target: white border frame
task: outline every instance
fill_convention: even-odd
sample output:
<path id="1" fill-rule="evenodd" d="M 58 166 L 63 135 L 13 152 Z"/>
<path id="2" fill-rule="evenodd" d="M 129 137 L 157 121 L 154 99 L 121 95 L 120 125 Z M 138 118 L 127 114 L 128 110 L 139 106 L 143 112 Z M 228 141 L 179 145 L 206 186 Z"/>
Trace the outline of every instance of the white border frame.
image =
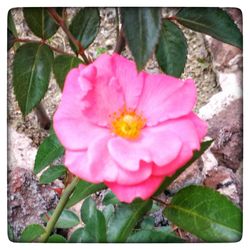
<path id="1" fill-rule="evenodd" d="M 164 0 L 145 0 L 141 1 L 133 0 L 116 2 L 111 0 L 94 0 L 89 1 L 79 0 L 60 1 L 52 0 L 26 0 L 24 1 L 13 0 L 1 4 L 0 15 L 2 18 L 0 25 L 3 35 L 0 44 L 1 57 L 0 62 L 1 85 L 0 90 L 0 109 L 1 113 L 0 136 L 1 168 L 2 173 L 0 177 L 0 198 L 1 202 L 0 219 L 1 223 L 0 236 L 0 241 L 3 249 L 18 249 L 23 248 L 32 249 L 34 246 L 37 250 L 47 248 L 53 248 L 60 247 L 60 249 L 66 249 L 70 247 L 77 249 L 106 249 L 115 248 L 125 249 L 128 247 L 133 247 L 147 249 L 155 248 L 160 249 L 173 248 L 191 250 L 203 248 L 216 248 L 220 249 L 225 248 L 228 250 L 238 248 L 246 249 L 250 246 L 248 237 L 250 236 L 250 225 L 246 224 L 250 221 L 250 204 L 249 200 L 250 194 L 250 187 L 248 179 L 249 177 L 250 166 L 246 166 L 250 163 L 249 142 L 250 137 L 249 128 L 249 118 L 250 114 L 249 110 L 250 90 L 250 70 L 246 67 L 250 67 L 250 53 L 249 49 L 250 25 L 250 11 L 248 7 L 247 1 L 227 0 L 220 1 L 216 0 L 211 0 L 203 2 L 199 0 L 191 0 L 187 1 L 179 0 L 170 1 Z M 7 16 L 9 9 L 19 7 L 83 7 L 85 6 L 111 7 L 124 6 L 147 6 L 170 7 L 235 7 L 240 8 L 243 14 L 243 44 L 244 48 L 243 55 L 243 93 L 244 137 L 243 141 L 244 145 L 243 174 L 243 237 L 241 241 L 236 243 L 210 243 L 166 244 L 135 244 L 114 244 L 55 244 L 17 243 L 13 243 L 8 240 L 7 233 Z"/>

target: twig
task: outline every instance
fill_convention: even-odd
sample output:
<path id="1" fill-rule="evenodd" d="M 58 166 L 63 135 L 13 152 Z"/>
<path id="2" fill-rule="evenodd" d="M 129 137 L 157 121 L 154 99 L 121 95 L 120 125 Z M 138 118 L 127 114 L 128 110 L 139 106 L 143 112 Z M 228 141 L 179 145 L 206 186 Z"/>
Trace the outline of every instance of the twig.
<path id="1" fill-rule="evenodd" d="M 116 46 L 114 50 L 114 52 L 119 54 L 124 50 L 126 42 L 125 44 L 125 40 L 123 31 L 122 27 L 121 27 L 117 41 Z"/>
<path id="2" fill-rule="evenodd" d="M 54 8 L 48 8 L 48 11 L 51 16 L 60 27 L 61 27 L 68 37 L 72 42 L 78 49 L 78 52 L 82 57 L 86 64 L 92 63 L 91 62 L 91 61 L 85 54 L 84 49 L 80 42 L 75 38 L 69 30 L 66 24 L 65 23 L 64 19 L 60 16 L 58 14 Z"/>
<path id="3" fill-rule="evenodd" d="M 43 129 L 48 130 L 50 127 L 51 123 L 50 119 L 47 114 L 46 111 L 43 106 L 42 103 L 40 103 L 36 106 L 35 111 L 37 116 L 38 122 L 39 120 L 40 125 Z"/>
<path id="4" fill-rule="evenodd" d="M 166 202 L 162 201 L 162 200 L 155 197 L 151 197 L 151 199 L 157 202 L 164 204 L 165 206 L 169 206 Z"/>
<path id="5" fill-rule="evenodd" d="M 75 56 L 75 55 L 61 50 L 57 48 L 50 45 L 43 40 L 34 40 L 27 38 L 16 38 L 15 40 L 15 44 L 16 42 L 19 43 L 17 42 L 26 43 L 33 43 L 46 44 L 49 48 L 50 46 L 50 49 L 58 53 L 67 55 L 71 56 Z"/>

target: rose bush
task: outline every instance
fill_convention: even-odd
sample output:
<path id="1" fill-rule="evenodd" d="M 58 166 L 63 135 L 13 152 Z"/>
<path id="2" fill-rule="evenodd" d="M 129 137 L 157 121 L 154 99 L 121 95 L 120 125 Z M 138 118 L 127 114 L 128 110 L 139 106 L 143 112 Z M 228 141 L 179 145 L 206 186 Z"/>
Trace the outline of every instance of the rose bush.
<path id="1" fill-rule="evenodd" d="M 148 74 L 144 72 L 137 72 L 135 63 L 117 54 L 111 56 L 104 54 L 88 66 L 82 64 L 70 71 L 67 76 L 64 87 L 61 102 L 54 116 L 54 128 L 57 135 L 66 150 L 65 157 L 65 164 L 74 175 L 93 183 L 104 182 L 116 194 L 120 201 L 129 203 L 137 197 L 147 199 L 154 193 L 166 176 L 171 176 L 176 170 L 184 165 L 192 156 L 194 150 L 199 150 L 200 143 L 207 131 L 207 124 L 197 117 L 192 111 L 196 101 L 196 89 L 192 79 L 182 80 L 163 74 Z"/>

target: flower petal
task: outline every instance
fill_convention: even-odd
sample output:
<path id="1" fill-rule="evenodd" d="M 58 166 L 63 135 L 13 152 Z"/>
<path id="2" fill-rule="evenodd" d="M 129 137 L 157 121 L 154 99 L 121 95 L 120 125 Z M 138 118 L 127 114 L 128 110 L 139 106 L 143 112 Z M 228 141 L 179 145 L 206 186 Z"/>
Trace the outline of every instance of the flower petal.
<path id="1" fill-rule="evenodd" d="M 126 107 L 132 109 L 136 108 L 137 105 L 142 91 L 144 78 L 143 74 L 139 74 L 137 71 L 136 66 L 134 62 L 123 57 L 117 54 L 113 54 L 112 57 L 112 61 L 114 73 L 118 80 L 122 88 L 124 95 Z"/>
<path id="2" fill-rule="evenodd" d="M 87 148 L 90 141 L 91 140 L 101 133 L 105 133 L 106 129 L 96 126 L 88 121 L 84 116 L 82 110 L 89 104 L 84 101 L 84 98 L 89 91 L 91 90 L 92 86 L 91 82 L 89 81 L 95 77 L 95 72 L 92 67 L 84 67 L 80 64 L 79 68 L 72 69 L 67 76 L 64 87 L 63 92 L 62 98 L 57 110 L 54 115 L 53 120 L 53 126 L 56 133 L 60 141 L 65 148 L 72 150 L 78 150 L 82 149 Z M 82 77 L 83 71 L 87 71 L 88 78 Z"/>
<path id="3" fill-rule="evenodd" d="M 107 154 L 108 152 L 106 148 L 107 142 L 109 135 L 107 135 L 97 139 L 90 144 L 88 150 L 82 151 L 74 151 L 66 150 L 65 157 L 65 164 L 72 173 L 77 176 L 87 181 L 94 183 L 99 183 L 105 180 L 110 181 L 115 181 L 117 178 L 117 167 L 116 165 Z"/>
<path id="4" fill-rule="evenodd" d="M 175 159 L 179 152 L 181 147 L 182 143 L 178 136 L 174 133 L 169 132 L 168 130 L 164 130 L 160 127 L 144 128 L 140 138 L 134 141 L 130 141 L 120 137 L 113 138 L 108 142 L 108 146 L 110 154 L 115 161 L 121 166 L 125 169 L 131 171 L 135 171 L 139 170 L 140 166 L 140 161 L 153 162 L 160 166 L 165 165 Z"/>
<path id="5" fill-rule="evenodd" d="M 147 125 L 152 126 L 164 121 L 182 116 L 190 113 L 196 101 L 196 91 L 194 83 L 192 79 L 188 79 L 184 81 L 167 75 L 160 74 L 150 75 L 145 73 L 145 80 L 143 89 L 137 109 L 138 112 L 143 114 L 147 120 Z"/>
<path id="6" fill-rule="evenodd" d="M 140 198 L 144 200 L 145 200 L 151 197 L 160 185 L 161 183 L 164 179 L 164 177 L 160 177 L 152 176 L 150 178 L 136 185 L 129 185 L 131 186 L 116 184 L 118 183 L 109 182 L 105 182 L 105 183 L 113 192 L 118 198 L 121 202 L 131 203 L 135 198 Z"/>

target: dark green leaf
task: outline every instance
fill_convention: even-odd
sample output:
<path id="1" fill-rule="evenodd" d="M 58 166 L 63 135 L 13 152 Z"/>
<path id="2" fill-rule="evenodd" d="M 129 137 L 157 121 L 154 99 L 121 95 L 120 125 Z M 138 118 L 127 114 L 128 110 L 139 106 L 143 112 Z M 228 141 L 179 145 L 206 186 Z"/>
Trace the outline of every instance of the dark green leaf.
<path id="1" fill-rule="evenodd" d="M 7 33 L 8 37 L 7 50 L 11 49 L 15 42 L 15 38 L 16 39 L 12 33 L 9 29 L 7 29 L 8 35 Z"/>
<path id="2" fill-rule="evenodd" d="M 104 197 L 102 203 L 103 201 L 103 205 L 108 206 L 106 205 L 112 204 L 114 205 L 119 203 L 119 201 L 115 195 L 114 195 L 112 191 L 108 191 Z"/>
<path id="3" fill-rule="evenodd" d="M 106 221 L 106 224 L 108 224 L 109 220 L 114 212 L 115 210 L 114 205 L 110 204 L 109 204 L 102 210 L 104 211 L 102 211 Z"/>
<path id="4" fill-rule="evenodd" d="M 22 242 L 33 242 L 41 235 L 45 232 L 44 228 L 41 225 L 37 224 L 30 224 L 32 225 L 28 225 L 23 231 L 21 235 L 20 240 Z"/>
<path id="5" fill-rule="evenodd" d="M 100 243 L 107 242 L 106 227 L 106 223 L 105 218 L 101 211 L 97 210 L 90 216 L 90 217 L 87 224 L 86 223 L 85 229 L 91 236 L 95 241 Z"/>
<path id="6" fill-rule="evenodd" d="M 106 186 L 102 183 L 98 184 L 94 184 L 81 180 L 80 180 L 77 185 L 75 189 L 68 202 L 67 203 L 66 208 L 68 208 L 74 205 L 85 198 L 91 194 L 106 188 Z"/>
<path id="7" fill-rule="evenodd" d="M 232 203 L 229 199 L 218 192 L 206 187 L 192 185 L 180 190 L 173 198 L 170 205 L 164 210 L 164 215 L 173 223 L 183 229 L 197 236 L 201 239 L 208 242 L 233 242 L 241 240 L 242 224 L 242 211 Z"/>
<path id="8" fill-rule="evenodd" d="M 95 213 L 96 213 L 96 204 L 91 197 L 89 197 L 82 203 L 81 210 L 81 217 L 82 221 L 86 224 L 88 223 L 91 216 Z"/>
<path id="9" fill-rule="evenodd" d="M 187 43 L 183 32 L 179 29 L 177 25 L 167 20 L 166 19 L 163 23 L 160 36 L 159 42 L 157 46 L 156 55 L 157 60 L 161 68 L 165 73 L 176 77 L 180 77 L 183 72 L 186 63 L 187 55 Z"/>
<path id="10" fill-rule="evenodd" d="M 173 233 L 169 232 L 165 232 L 159 231 L 155 229 L 150 229 L 152 230 L 141 230 L 129 236 L 127 242 L 132 243 L 174 243 L 181 243 L 185 241 L 174 235 Z"/>
<path id="11" fill-rule="evenodd" d="M 85 229 L 86 228 L 79 228 L 73 232 L 69 240 L 70 243 L 94 243 L 95 241 L 92 237 Z"/>
<path id="12" fill-rule="evenodd" d="M 69 27 L 69 29 L 75 38 L 81 43 L 82 47 L 86 49 L 94 40 L 98 32 L 100 24 L 100 20 L 98 8 L 83 8 L 75 15 Z M 70 43 L 71 46 L 74 51 L 78 51 L 79 48 L 76 48 L 74 44 Z"/>
<path id="13" fill-rule="evenodd" d="M 183 25 L 193 30 L 207 34 L 213 37 L 226 43 L 228 43 L 237 47 L 242 48 L 242 34 L 235 23 L 231 18 L 226 12 L 219 8 L 213 8 L 184 8 L 179 12 L 178 12 L 176 16 L 176 20 Z"/>
<path id="14" fill-rule="evenodd" d="M 64 209 L 61 214 L 55 226 L 55 228 L 64 228 L 64 229 L 73 227 L 79 224 L 80 222 L 78 216 L 76 214 L 69 210 Z M 48 222 L 48 220 L 52 215 L 54 211 L 55 210 L 50 210 L 47 214 L 43 215 L 42 218 L 45 222 Z"/>
<path id="15" fill-rule="evenodd" d="M 66 76 L 70 70 L 71 69 L 76 67 L 80 64 L 83 63 L 79 58 L 72 56 L 64 55 L 60 55 L 55 58 L 55 59 L 53 67 L 53 71 L 57 82 L 62 91 L 64 84 L 64 83 Z"/>
<path id="16" fill-rule="evenodd" d="M 15 44 L 14 48 L 17 49 L 19 47 L 18 43 L 15 43 L 15 40 L 18 36 L 15 25 L 11 11 L 11 9 L 8 13 L 8 48 L 7 48 L 8 50 Z"/>
<path id="17" fill-rule="evenodd" d="M 8 239 L 12 242 L 16 241 L 15 240 L 13 231 L 11 226 L 10 225 L 9 223 L 8 226 Z"/>
<path id="18" fill-rule="evenodd" d="M 8 28 L 12 33 L 15 37 L 18 37 L 17 31 L 15 25 L 11 11 L 11 9 L 8 13 Z"/>
<path id="19" fill-rule="evenodd" d="M 149 58 L 152 54 L 158 41 L 161 25 L 161 18 L 159 8 L 142 8 L 144 7 L 136 8 L 121 8 L 121 18 L 125 35 L 126 40 L 134 58 L 136 62 L 138 70 L 142 70 Z"/>
<path id="20" fill-rule="evenodd" d="M 142 229 L 149 230 L 153 228 L 154 228 L 154 223 L 155 219 L 153 218 L 154 217 L 148 216 L 144 218 L 140 225 L 141 230 Z"/>
<path id="21" fill-rule="evenodd" d="M 150 200 L 146 201 L 136 200 L 134 202 L 128 205 L 129 204 L 122 204 L 117 207 L 114 214 L 113 215 L 109 220 L 108 225 L 108 242 L 124 242 L 128 239 L 127 238 L 135 226 L 145 213 L 151 209 L 152 205 L 152 201 Z"/>
<path id="22" fill-rule="evenodd" d="M 45 139 L 39 147 L 36 156 L 34 169 L 34 173 L 37 174 L 42 170 L 45 168 L 55 160 L 64 154 L 64 149 L 63 147 L 58 140 L 55 134 L 51 134 L 50 136 Z"/>
<path id="23" fill-rule="evenodd" d="M 51 235 L 48 239 L 47 243 L 66 243 L 67 241 L 64 237 L 58 234 L 55 234 Z"/>
<path id="24" fill-rule="evenodd" d="M 66 170 L 65 166 L 61 165 L 57 165 L 55 166 L 49 167 L 48 169 L 43 172 L 40 178 L 39 182 L 42 184 L 47 184 L 52 182 L 62 175 L 66 174 L 67 170 Z"/>
<path id="25" fill-rule="evenodd" d="M 192 158 L 181 168 L 176 171 L 175 174 L 170 177 L 166 177 L 165 179 L 159 188 L 154 195 L 158 195 L 163 192 L 166 188 L 167 187 L 179 176 L 195 161 L 209 148 L 213 141 L 214 140 L 210 140 L 201 143 L 200 149 L 199 151 L 195 151 Z"/>
<path id="26" fill-rule="evenodd" d="M 57 31 L 59 26 L 58 26 L 54 20 L 49 14 L 46 8 L 23 8 L 24 18 L 32 32 L 37 36 L 43 39 L 47 39 L 54 35 Z M 58 13 L 60 14 L 63 10 L 61 8 L 57 8 Z"/>
<path id="27" fill-rule="evenodd" d="M 43 45 L 36 43 L 29 43 L 23 45 L 19 47 L 16 53 L 13 64 L 13 78 L 14 92 L 20 108 L 23 114 L 24 115 L 28 114 L 40 101 L 44 96 L 47 90 L 53 61 L 53 53 L 47 45 Z"/>

